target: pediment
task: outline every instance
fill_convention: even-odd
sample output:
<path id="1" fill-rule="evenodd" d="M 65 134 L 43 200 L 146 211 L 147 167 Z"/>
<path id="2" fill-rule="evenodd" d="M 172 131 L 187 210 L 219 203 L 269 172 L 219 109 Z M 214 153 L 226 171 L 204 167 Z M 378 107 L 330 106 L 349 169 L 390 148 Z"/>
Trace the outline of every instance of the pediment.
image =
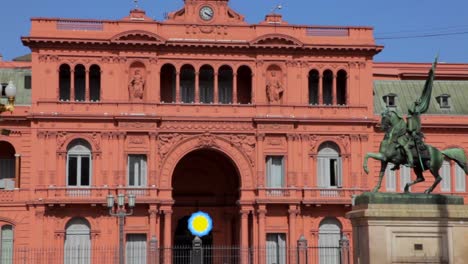
<path id="1" fill-rule="evenodd" d="M 118 34 L 112 38 L 111 37 L 111 42 L 116 43 L 130 43 L 135 44 L 139 43 L 148 44 L 162 44 L 166 42 L 166 40 L 158 35 L 151 32 L 138 30 L 133 30 L 135 31 L 129 31 L 123 32 Z"/>
<path id="2" fill-rule="evenodd" d="M 274 46 L 283 46 L 298 47 L 302 47 L 303 43 L 297 39 L 290 36 L 279 34 L 268 34 L 259 37 L 250 42 L 251 47 L 252 46 L 259 46 L 263 47 Z"/>

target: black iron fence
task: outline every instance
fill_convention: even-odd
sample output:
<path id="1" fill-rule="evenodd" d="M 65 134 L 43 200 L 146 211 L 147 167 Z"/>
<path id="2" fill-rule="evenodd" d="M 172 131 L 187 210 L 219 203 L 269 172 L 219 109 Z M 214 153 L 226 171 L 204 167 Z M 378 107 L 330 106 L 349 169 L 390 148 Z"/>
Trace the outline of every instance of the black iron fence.
<path id="1" fill-rule="evenodd" d="M 244 248 L 232 246 L 222 246 L 202 245 L 201 241 L 196 241 L 191 245 L 164 248 L 158 247 L 153 240 L 147 245 L 136 247 L 127 247 L 125 251 L 125 264 L 164 264 L 168 263 L 177 264 L 352 264 L 348 243 L 340 243 L 340 247 L 311 247 L 299 242 L 297 247 L 290 247 L 274 245 L 273 246 Z M 0 253 L 0 264 L 84 264 L 119 263 L 118 247 L 76 247 L 74 248 L 53 248 L 43 249 L 19 248 L 8 252 L 4 251 Z"/>

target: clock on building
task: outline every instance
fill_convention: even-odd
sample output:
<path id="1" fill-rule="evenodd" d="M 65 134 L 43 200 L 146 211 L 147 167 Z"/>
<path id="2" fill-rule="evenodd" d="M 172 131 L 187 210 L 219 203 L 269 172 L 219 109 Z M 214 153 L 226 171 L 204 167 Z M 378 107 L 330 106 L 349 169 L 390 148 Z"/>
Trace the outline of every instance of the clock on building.
<path id="1" fill-rule="evenodd" d="M 214 15 L 214 10 L 209 6 L 204 6 L 200 8 L 199 14 L 201 19 L 207 21 L 208 21 L 212 19 Z"/>

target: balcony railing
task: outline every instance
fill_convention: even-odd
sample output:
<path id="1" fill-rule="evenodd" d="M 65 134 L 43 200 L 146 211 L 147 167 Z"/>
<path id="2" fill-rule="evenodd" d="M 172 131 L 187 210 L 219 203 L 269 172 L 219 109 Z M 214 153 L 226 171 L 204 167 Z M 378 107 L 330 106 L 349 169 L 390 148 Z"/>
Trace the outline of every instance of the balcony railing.
<path id="1" fill-rule="evenodd" d="M 303 198 L 304 203 L 338 203 L 351 204 L 352 199 L 353 195 L 358 195 L 364 192 L 370 190 L 358 188 L 303 188 L 304 193 Z"/>
<path id="2" fill-rule="evenodd" d="M 155 198 L 157 195 L 157 187 L 75 187 L 52 186 L 45 188 L 39 188 L 35 189 L 35 198 L 42 201 L 50 203 L 83 202 L 105 203 L 108 194 L 116 195 L 120 193 L 127 194 L 133 194 L 141 198 L 147 198 L 151 197 Z M 0 196 L 1 198 L 1 191 Z"/>

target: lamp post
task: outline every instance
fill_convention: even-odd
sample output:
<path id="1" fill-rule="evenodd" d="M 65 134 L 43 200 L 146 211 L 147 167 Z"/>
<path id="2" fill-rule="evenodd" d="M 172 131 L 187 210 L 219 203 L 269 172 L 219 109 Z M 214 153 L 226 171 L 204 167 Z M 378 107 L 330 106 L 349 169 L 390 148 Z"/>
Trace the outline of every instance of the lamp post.
<path id="1" fill-rule="evenodd" d="M 107 206 L 109 210 L 109 215 L 118 217 L 119 225 L 119 264 L 124 264 L 124 230 L 123 232 L 124 225 L 124 221 L 125 217 L 133 214 L 133 209 L 135 205 L 136 198 L 133 194 L 128 195 L 128 203 L 129 211 L 126 210 L 125 205 L 125 195 L 121 193 L 117 195 L 117 204 L 115 207 L 114 200 L 114 196 L 109 194 L 107 197 Z"/>
<path id="2" fill-rule="evenodd" d="M 5 111 L 13 112 L 16 93 L 16 88 L 12 81 L 9 81 L 8 85 L 5 88 L 5 94 L 8 99 L 8 104 L 6 105 L 4 104 L 0 104 L 0 113 L 7 112 Z"/>
<path id="3" fill-rule="evenodd" d="M 11 80 L 10 80 L 8 84 L 5 88 L 5 94 L 8 99 L 8 104 L 1 104 L 0 102 L 0 113 L 7 112 L 5 111 L 13 112 L 14 108 L 15 99 L 16 93 L 16 87 Z M 0 132 L 1 135 L 9 135 L 11 131 L 8 129 L 1 129 Z"/>

